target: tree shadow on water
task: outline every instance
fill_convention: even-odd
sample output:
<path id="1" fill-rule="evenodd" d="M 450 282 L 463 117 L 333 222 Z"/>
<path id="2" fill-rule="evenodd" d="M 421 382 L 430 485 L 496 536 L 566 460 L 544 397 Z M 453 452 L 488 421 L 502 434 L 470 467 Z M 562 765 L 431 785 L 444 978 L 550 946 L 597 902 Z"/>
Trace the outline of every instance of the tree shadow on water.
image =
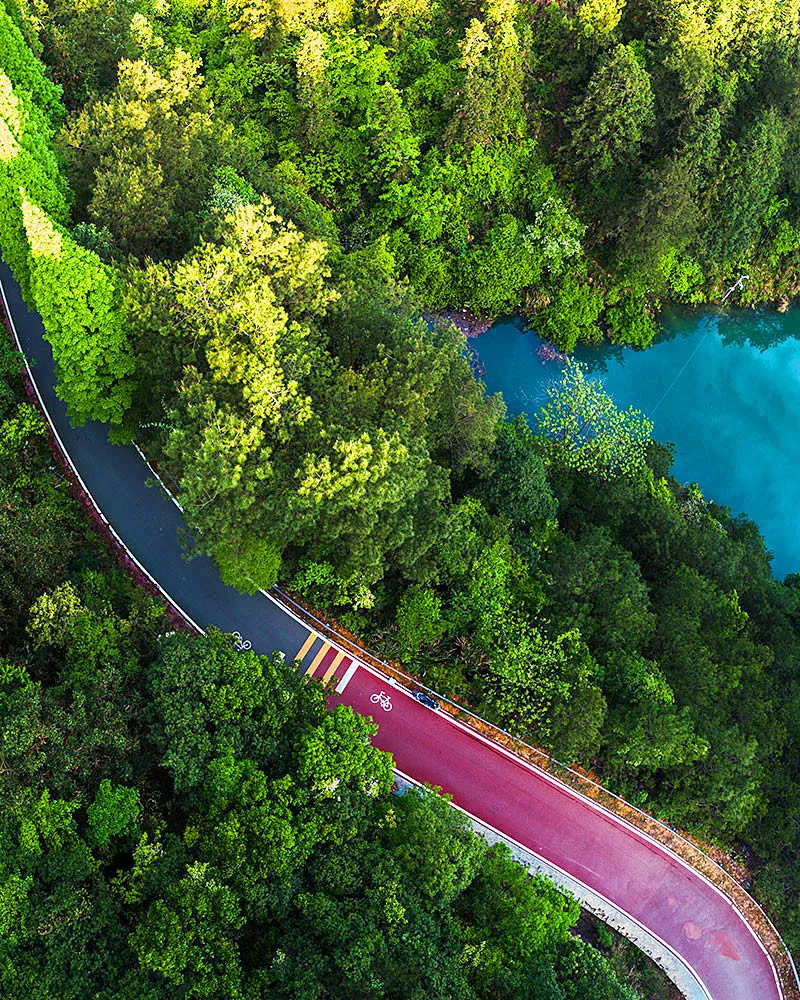
<path id="1" fill-rule="evenodd" d="M 746 310 L 736 309 L 720 313 L 718 330 L 724 346 L 752 346 L 763 352 L 777 346 L 789 339 L 800 337 L 800 310 L 791 310 L 785 313 L 769 310 Z"/>

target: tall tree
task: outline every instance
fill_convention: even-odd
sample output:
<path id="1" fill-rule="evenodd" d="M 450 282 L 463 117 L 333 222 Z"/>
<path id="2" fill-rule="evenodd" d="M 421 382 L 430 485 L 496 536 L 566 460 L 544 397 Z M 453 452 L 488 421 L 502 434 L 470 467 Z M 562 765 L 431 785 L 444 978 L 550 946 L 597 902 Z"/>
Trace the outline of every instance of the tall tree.
<path id="1" fill-rule="evenodd" d="M 67 404 L 70 419 L 77 424 L 93 419 L 120 424 L 132 398 L 135 363 L 118 308 L 120 282 L 114 272 L 100 261 L 96 254 L 79 246 L 62 230 L 56 228 L 41 209 L 26 200 L 23 205 L 23 219 L 30 247 L 31 290 L 45 328 L 45 335 L 52 345 L 58 381 L 58 393 Z"/>
<path id="2" fill-rule="evenodd" d="M 5 261 L 12 269 L 26 297 L 30 302 L 30 249 L 23 222 L 22 202 L 26 197 L 32 200 L 57 223 L 66 224 L 68 217 L 67 188 L 52 146 L 52 141 L 63 114 L 59 89 L 47 78 L 45 68 L 29 49 L 20 29 L 0 4 L 0 136 L 0 199 L 3 209 L 0 213 L 0 245 Z"/>
<path id="3" fill-rule="evenodd" d="M 60 141 L 81 208 L 96 222 L 109 228 L 121 249 L 142 256 L 172 253 L 186 245 L 196 226 L 193 217 L 209 193 L 211 168 L 230 158 L 230 128 L 216 120 L 202 86 L 199 63 L 178 48 L 155 66 L 145 58 L 120 61 L 116 88 L 106 97 L 96 97 L 65 125 Z"/>
<path id="4" fill-rule="evenodd" d="M 476 145 L 485 145 L 519 138 L 524 131 L 522 74 L 523 56 L 522 46 L 515 25 L 516 4 L 512 0 L 487 3 L 486 20 L 472 19 L 460 44 L 462 83 L 446 138 L 447 143 L 459 142 L 469 149 Z"/>
<path id="5" fill-rule="evenodd" d="M 766 212 L 779 181 L 786 141 L 786 127 L 781 117 L 771 108 L 761 112 L 744 131 L 739 142 L 731 146 L 715 185 L 717 195 L 715 208 L 707 238 L 708 255 L 717 263 L 738 262 L 754 242 L 765 219 Z"/>
<path id="6" fill-rule="evenodd" d="M 568 119 L 571 131 L 570 147 L 574 161 L 580 173 L 599 183 L 614 171 L 623 173 L 627 167 L 638 159 L 641 146 L 654 122 L 654 97 L 649 76 L 638 51 L 631 45 L 619 44 L 600 58 L 582 99 L 573 109 Z"/>

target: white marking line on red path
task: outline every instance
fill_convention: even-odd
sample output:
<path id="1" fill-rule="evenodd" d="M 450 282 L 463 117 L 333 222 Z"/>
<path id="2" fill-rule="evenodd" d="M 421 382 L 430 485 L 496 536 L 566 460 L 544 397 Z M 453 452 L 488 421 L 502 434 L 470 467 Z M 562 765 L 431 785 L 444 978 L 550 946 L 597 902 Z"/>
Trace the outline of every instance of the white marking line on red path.
<path id="1" fill-rule="evenodd" d="M 675 861 L 692 875 L 700 880 L 719 896 L 732 911 L 736 913 L 768 961 L 780 998 L 785 995 L 772 957 L 746 917 L 731 898 L 702 872 L 693 866 L 670 848 L 663 844 L 622 817 L 577 791 L 531 762 L 457 719 L 445 714 L 446 721 L 493 751 L 509 759 L 522 768 L 534 774 L 578 802 L 596 811 L 620 827 L 635 838 L 649 843 L 658 851 Z M 383 675 L 369 663 L 361 663 L 362 667 L 378 679 L 383 679 Z M 398 692 L 413 700 L 413 694 L 403 687 L 398 687 Z M 499 834 L 507 839 L 505 834 Z"/>
<path id="2" fill-rule="evenodd" d="M 335 691 L 336 694 L 342 694 L 346 688 L 350 680 L 357 670 L 360 664 L 358 662 L 354 661 L 347 670 L 343 677 L 336 686 Z"/>
<path id="3" fill-rule="evenodd" d="M 708 999 L 712 1000 L 711 995 L 700 976 L 689 962 L 653 930 L 644 926 L 639 920 L 597 890 L 586 885 L 583 881 L 540 854 L 455 803 L 451 800 L 450 805 L 476 823 L 495 834 L 506 843 L 514 846 L 524 853 L 531 855 L 559 873 L 567 880 L 577 884 L 602 900 L 611 910 L 615 910 L 660 944 L 682 965 L 690 972 Z M 421 788 L 420 782 L 406 774 L 395 766 L 393 771 L 411 784 Z"/>

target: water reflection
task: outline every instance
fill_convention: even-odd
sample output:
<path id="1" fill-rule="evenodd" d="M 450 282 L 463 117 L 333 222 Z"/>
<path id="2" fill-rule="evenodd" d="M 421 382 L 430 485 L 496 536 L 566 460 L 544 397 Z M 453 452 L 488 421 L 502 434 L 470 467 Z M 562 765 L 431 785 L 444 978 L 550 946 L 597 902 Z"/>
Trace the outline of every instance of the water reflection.
<path id="1" fill-rule="evenodd" d="M 745 345 L 754 347 L 761 351 L 766 351 L 783 343 L 788 339 L 797 337 L 799 332 L 797 319 L 793 312 L 781 314 L 775 311 L 738 310 L 724 313 L 720 316 L 719 332 L 725 345 Z"/>
<path id="2" fill-rule="evenodd" d="M 779 577 L 800 569 L 800 535 L 795 514 L 800 508 L 800 436 L 796 432 L 800 408 L 800 309 L 784 314 L 740 310 L 713 311 L 684 309 L 667 312 L 662 319 L 663 331 L 655 345 L 644 351 L 612 346 L 575 352 L 603 382 L 619 407 L 634 406 L 653 417 L 657 439 L 676 443 L 675 477 L 680 481 L 698 481 L 707 497 L 755 519 L 775 556 L 773 568 Z M 525 333 L 519 320 L 501 322 L 471 343 L 483 364 L 488 391 L 502 391 L 510 413 L 526 412 L 533 417 L 545 401 L 547 387 L 560 377 L 562 363 L 544 362 L 537 354 L 542 342 L 534 333 Z"/>

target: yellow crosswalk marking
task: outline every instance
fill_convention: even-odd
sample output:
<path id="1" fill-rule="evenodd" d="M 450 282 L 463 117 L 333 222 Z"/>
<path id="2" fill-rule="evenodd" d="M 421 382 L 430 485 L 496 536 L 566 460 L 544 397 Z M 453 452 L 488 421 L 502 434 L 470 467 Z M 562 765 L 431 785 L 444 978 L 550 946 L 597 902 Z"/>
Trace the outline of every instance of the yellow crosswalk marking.
<path id="1" fill-rule="evenodd" d="M 322 678 L 322 683 L 327 684 L 333 676 L 336 669 L 343 659 L 345 654 L 339 650 L 336 655 L 333 661 L 326 671 Z"/>
<path id="2" fill-rule="evenodd" d="M 296 655 L 293 659 L 293 662 L 302 661 L 305 656 L 308 652 L 317 637 L 315 633 L 309 633 L 308 637 Z"/>
<path id="3" fill-rule="evenodd" d="M 323 642 L 322 646 L 308 668 L 305 672 L 305 676 L 309 678 L 313 676 L 317 668 L 325 655 L 331 647 L 327 642 Z"/>

